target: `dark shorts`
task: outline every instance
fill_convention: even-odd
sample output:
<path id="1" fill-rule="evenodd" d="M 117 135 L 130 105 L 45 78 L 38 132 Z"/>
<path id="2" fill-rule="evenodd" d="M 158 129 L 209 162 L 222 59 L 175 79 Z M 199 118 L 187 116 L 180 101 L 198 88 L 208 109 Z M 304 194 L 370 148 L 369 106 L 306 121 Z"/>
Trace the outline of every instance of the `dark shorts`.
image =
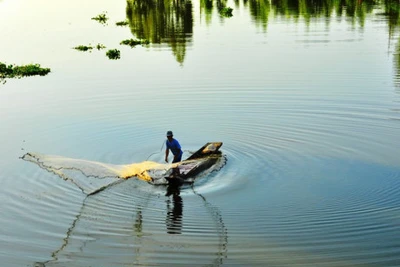
<path id="1" fill-rule="evenodd" d="M 183 155 L 182 151 L 178 156 L 175 157 L 174 155 L 174 161 L 173 159 L 172 163 L 180 162 L 182 157 L 182 153 Z"/>

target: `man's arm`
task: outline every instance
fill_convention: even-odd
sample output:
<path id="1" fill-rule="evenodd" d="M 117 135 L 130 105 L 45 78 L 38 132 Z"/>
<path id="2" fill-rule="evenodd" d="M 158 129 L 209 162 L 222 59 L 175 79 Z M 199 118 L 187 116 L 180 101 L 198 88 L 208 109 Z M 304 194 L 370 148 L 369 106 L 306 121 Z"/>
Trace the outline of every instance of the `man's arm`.
<path id="1" fill-rule="evenodd" d="M 165 162 L 168 162 L 169 149 L 167 148 L 165 152 Z"/>

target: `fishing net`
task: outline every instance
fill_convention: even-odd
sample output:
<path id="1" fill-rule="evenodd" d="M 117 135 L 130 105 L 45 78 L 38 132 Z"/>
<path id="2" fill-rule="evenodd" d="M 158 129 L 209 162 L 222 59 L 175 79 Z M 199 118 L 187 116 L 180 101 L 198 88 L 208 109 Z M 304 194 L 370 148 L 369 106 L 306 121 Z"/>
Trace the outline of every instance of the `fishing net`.
<path id="1" fill-rule="evenodd" d="M 60 241 L 44 261 L 35 263 L 34 267 L 71 267 L 94 266 L 192 266 L 221 266 L 226 257 L 228 240 L 228 232 L 221 213 L 218 207 L 207 201 L 206 197 L 197 192 L 192 186 L 193 194 L 188 193 L 181 197 L 179 193 L 163 197 L 157 193 L 138 187 L 135 181 L 129 180 L 122 184 L 118 184 L 113 187 L 115 194 L 98 194 L 85 198 L 79 211 Z"/>
<path id="2" fill-rule="evenodd" d="M 187 160 L 173 164 L 162 164 L 150 161 L 122 165 L 118 165 L 86 160 L 34 153 L 27 153 L 22 158 L 74 184 L 87 194 L 79 212 L 68 229 L 60 247 L 55 248 L 48 260 L 33 263 L 35 267 L 66 266 L 97 266 L 101 261 L 106 266 L 171 266 L 171 258 L 180 258 L 187 265 L 220 266 L 226 257 L 226 251 L 228 240 L 227 230 L 225 226 L 219 209 L 208 202 L 204 196 L 199 193 L 192 187 L 193 193 L 199 197 L 188 196 L 186 204 L 195 208 L 186 210 L 185 219 L 183 209 L 185 197 L 180 196 L 179 189 L 175 188 L 172 194 L 168 189 L 164 199 L 147 187 L 137 187 L 138 182 L 128 178 L 136 178 L 154 184 L 167 183 L 165 177 L 178 169 L 181 176 L 200 169 L 191 179 L 206 175 L 223 167 L 226 162 L 226 157 L 221 155 L 212 155 L 202 158 Z M 94 194 L 116 184 L 112 187 L 114 194 Z M 165 210 L 163 218 L 160 218 L 160 211 Z M 200 227 L 205 234 L 197 234 Z M 198 255 L 189 258 L 185 255 Z M 109 203 L 106 205 L 99 205 L 99 203 Z M 122 181 L 127 181 L 123 184 L 117 184 Z"/>
<path id="3" fill-rule="evenodd" d="M 168 182 L 165 178 L 178 169 L 181 175 L 186 175 L 188 172 L 199 169 L 203 166 L 205 162 L 212 160 L 213 166 L 208 166 L 202 173 L 203 175 L 219 169 L 225 164 L 226 158 L 219 155 L 215 159 L 215 156 L 206 157 L 198 159 L 188 160 L 172 164 L 162 164 L 151 161 L 146 161 L 139 163 L 126 164 L 118 165 L 80 159 L 69 158 L 60 156 L 35 153 L 26 153 L 21 159 L 37 164 L 41 168 L 55 174 L 63 179 L 71 182 L 88 195 L 94 194 L 104 189 L 113 184 L 121 182 L 126 179 L 134 177 L 152 184 L 167 184 Z M 195 177 L 191 177 L 187 182 L 193 182 Z"/>
<path id="4" fill-rule="evenodd" d="M 150 161 L 130 164 L 118 165 L 80 159 L 69 158 L 60 156 L 35 153 L 26 153 L 21 159 L 37 164 L 39 167 L 57 175 L 63 179 L 72 182 L 86 194 L 92 194 L 105 188 L 112 184 L 117 183 L 129 178 L 134 177 L 152 183 L 159 184 L 166 183 L 166 180 L 162 178 L 168 175 L 177 164 L 162 164 Z"/>

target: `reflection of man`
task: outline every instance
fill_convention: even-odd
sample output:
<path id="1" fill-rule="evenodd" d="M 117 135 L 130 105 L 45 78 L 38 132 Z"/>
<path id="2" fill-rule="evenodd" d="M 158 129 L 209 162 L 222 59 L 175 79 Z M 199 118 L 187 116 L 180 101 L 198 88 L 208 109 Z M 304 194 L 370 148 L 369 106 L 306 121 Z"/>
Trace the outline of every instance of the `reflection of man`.
<path id="1" fill-rule="evenodd" d="M 165 195 L 169 196 L 172 195 L 173 205 L 172 209 L 170 206 L 170 199 L 167 200 L 167 214 L 166 221 L 167 233 L 170 234 L 181 234 L 182 230 L 182 219 L 183 203 L 182 199 L 179 194 L 180 194 L 179 188 L 175 186 L 169 186 L 167 190 L 167 194 Z"/>
<path id="2" fill-rule="evenodd" d="M 179 162 L 180 162 L 182 157 L 183 151 L 182 153 L 181 147 L 178 141 L 179 140 L 174 139 L 173 137 L 173 133 L 172 131 L 168 131 L 166 135 L 167 136 L 166 145 L 165 157 L 165 161 L 168 162 L 169 150 L 171 150 L 171 151 L 174 156 L 172 163 Z"/>
<path id="3" fill-rule="evenodd" d="M 142 230 L 142 226 L 143 218 L 141 209 L 139 208 L 136 215 L 136 219 L 134 224 L 134 228 L 135 232 L 139 237 L 143 235 Z"/>

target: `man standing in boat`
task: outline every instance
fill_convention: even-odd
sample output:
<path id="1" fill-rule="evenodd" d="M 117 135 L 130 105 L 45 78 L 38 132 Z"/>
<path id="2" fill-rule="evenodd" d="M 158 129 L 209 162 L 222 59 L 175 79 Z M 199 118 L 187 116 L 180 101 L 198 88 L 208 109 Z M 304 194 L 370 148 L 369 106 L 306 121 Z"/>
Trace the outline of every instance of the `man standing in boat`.
<path id="1" fill-rule="evenodd" d="M 172 163 L 179 162 L 180 162 L 182 157 L 183 151 L 182 153 L 181 147 L 178 141 L 179 140 L 174 139 L 173 136 L 173 132 L 171 131 L 167 131 L 166 137 L 167 135 L 166 146 L 165 157 L 165 161 L 168 162 L 169 150 L 171 150 L 171 151 L 174 156 Z"/>

